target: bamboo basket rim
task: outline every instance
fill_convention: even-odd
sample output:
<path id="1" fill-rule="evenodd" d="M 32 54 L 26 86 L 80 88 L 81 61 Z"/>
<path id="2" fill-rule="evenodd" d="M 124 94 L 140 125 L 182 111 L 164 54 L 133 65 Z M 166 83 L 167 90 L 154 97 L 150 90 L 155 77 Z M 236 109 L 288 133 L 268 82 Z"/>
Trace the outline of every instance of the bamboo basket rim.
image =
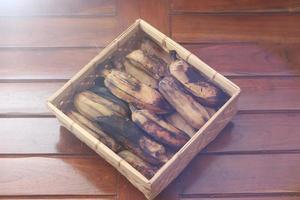
<path id="1" fill-rule="evenodd" d="M 157 181 L 162 174 L 166 173 L 169 168 L 173 164 L 175 160 L 179 159 L 189 147 L 207 128 L 210 124 L 214 122 L 216 118 L 220 116 L 223 112 L 234 100 L 238 98 L 241 92 L 241 88 L 224 76 L 216 71 L 208 65 L 195 55 L 167 36 L 156 29 L 148 23 L 142 19 L 138 19 L 115 39 L 113 40 L 101 51 L 81 69 L 68 81 L 59 89 L 52 95 L 47 99 L 47 105 L 55 114 L 59 118 L 58 116 L 62 117 L 65 120 L 70 123 L 70 129 L 74 128 L 74 124 L 77 124 L 54 104 L 54 100 L 63 95 L 64 91 L 70 87 L 72 91 L 76 85 L 76 81 L 84 74 L 90 69 L 101 62 L 101 59 L 109 57 L 110 50 L 116 47 L 119 48 L 120 41 L 130 33 L 136 29 L 138 29 L 145 33 L 167 52 L 172 50 L 168 48 L 168 45 L 177 50 L 184 52 L 185 55 L 183 59 L 190 64 L 191 59 L 196 59 L 197 62 L 201 63 L 201 67 L 205 68 L 214 74 L 211 76 L 210 80 L 214 82 L 218 82 L 221 80 L 214 80 L 218 76 L 219 79 L 226 81 L 226 83 L 230 85 L 233 91 L 229 98 L 198 131 L 189 139 L 189 141 L 174 154 L 171 159 L 166 162 L 155 174 L 151 179 L 148 179 L 126 161 L 114 152 L 99 140 L 86 131 L 85 131 L 84 135 L 89 135 L 95 140 L 97 140 L 96 144 L 99 143 L 103 144 L 101 148 L 104 146 L 112 153 L 114 154 L 114 160 L 117 156 L 118 160 L 118 166 L 125 162 L 125 170 L 129 168 L 130 171 L 138 177 L 148 188 L 151 193 L 151 186 Z M 78 124 L 80 132 L 85 129 Z M 146 33 L 145 29 L 150 29 L 152 30 Z M 198 67 L 194 67 L 202 73 L 203 73 Z M 155 38 L 150 34 L 154 34 L 157 38 Z M 225 87 L 219 86 L 223 89 Z M 160 42 L 156 40 L 162 40 Z"/>

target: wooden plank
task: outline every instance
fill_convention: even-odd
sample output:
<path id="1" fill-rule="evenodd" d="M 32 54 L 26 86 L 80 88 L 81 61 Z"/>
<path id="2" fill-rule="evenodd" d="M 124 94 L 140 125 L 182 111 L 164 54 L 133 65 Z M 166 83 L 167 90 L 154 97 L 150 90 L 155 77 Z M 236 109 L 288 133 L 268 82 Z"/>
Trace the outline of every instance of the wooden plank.
<path id="1" fill-rule="evenodd" d="M 0 47 L 46 47 L 55 47 L 66 46 L 70 47 L 77 46 L 84 46 L 99 47 L 104 46 L 114 39 L 117 35 L 117 23 L 115 18 L 111 17 L 69 18 L 63 17 L 59 18 L 43 17 L 26 18 L 10 17 L 0 17 Z"/>
<path id="2" fill-rule="evenodd" d="M 1 90 L 0 99 L 0 115 L 11 115 L 20 114 L 22 115 L 31 114 L 47 115 L 51 114 L 46 106 L 46 100 L 57 90 L 64 84 L 62 83 L 58 82 L 50 83 L 46 82 L 42 83 L 0 83 L 0 92 Z"/>
<path id="3" fill-rule="evenodd" d="M 243 111 L 260 110 L 285 110 L 300 109 L 300 92 L 299 88 L 300 84 L 300 77 L 274 77 L 270 78 L 232 78 L 233 83 L 234 82 L 242 88 L 242 94 L 239 103 L 239 109 Z M 2 92 L 0 95 L 0 115 L 11 115 L 16 114 L 25 115 L 30 114 L 47 115 L 51 114 L 46 107 L 45 103 L 47 98 L 64 84 L 60 82 L 54 82 L 28 83 L 0 83 L 0 89 Z"/>
<path id="4" fill-rule="evenodd" d="M 226 197 L 218 198 L 213 198 L 215 197 L 209 198 L 205 198 L 200 197 L 196 198 L 182 198 L 179 200 L 233 200 L 231 199 L 238 200 L 299 200 L 299 196 L 295 196 L 291 195 L 290 196 L 286 195 L 277 195 L 279 196 L 263 197 L 247 197 L 249 196 L 236 198 L 228 197 L 227 199 Z"/>
<path id="5" fill-rule="evenodd" d="M 215 153 L 218 152 L 264 152 L 268 151 L 285 152 L 300 150 L 300 139 L 299 135 L 300 129 L 298 123 L 300 120 L 300 113 L 270 113 L 268 114 L 238 114 L 226 127 L 220 134 L 203 152 Z"/>
<path id="6" fill-rule="evenodd" d="M 116 11 L 116 6 L 114 0 L 91 0 L 87 1 L 81 0 L 43 0 L 42 2 L 38 0 L 5 0 L 1 2 L 0 9 L 0 16 L 78 16 L 101 15 L 114 15 Z"/>
<path id="7" fill-rule="evenodd" d="M 118 196 L 118 200 L 147 200 L 142 193 L 133 186 L 124 176 L 120 175 L 119 180 Z M 178 179 L 175 179 L 174 181 L 170 183 L 170 185 L 159 194 L 155 199 L 156 200 L 165 200 L 170 199 L 175 200 L 179 200 L 178 187 Z"/>
<path id="8" fill-rule="evenodd" d="M 259 44 L 251 43 L 224 43 L 222 44 L 197 44 L 183 45 L 189 50 L 217 71 L 225 75 L 232 76 L 263 76 L 276 75 L 274 76 L 282 75 L 287 76 L 300 75 L 300 60 L 298 53 L 300 50 L 300 44 L 269 44 L 263 43 Z"/>
<path id="9" fill-rule="evenodd" d="M 250 41 L 258 41 L 273 42 L 294 43 L 300 41 L 300 15 L 296 14 L 290 14 L 274 15 L 270 14 L 262 15 L 249 15 L 246 14 L 242 15 L 178 15 L 172 16 L 172 36 L 176 41 L 188 43 L 207 42 L 220 42 L 229 41 L 233 42 Z"/>
<path id="10" fill-rule="evenodd" d="M 26 157 L 22 158 L 0 158 L 0 172 L 1 170 L 0 181 L 1 184 L 0 191 L 1 196 L 20 195 L 116 195 L 116 170 L 103 160 L 97 157 L 84 157 L 80 158 L 68 157 L 55 158 L 35 157 Z"/>
<path id="11" fill-rule="evenodd" d="M 0 147 L 0 154 L 81 154 L 81 155 L 85 154 L 96 155 L 90 149 L 65 128 L 60 126 L 60 123 L 54 118 L 0 118 L 0 125 L 1 123 L 0 132 L 1 132 L 0 137 L 1 144 Z"/>
<path id="12" fill-rule="evenodd" d="M 5 199 L 28 199 L 41 200 L 45 199 L 58 200 L 64 199 L 65 200 L 83 200 L 81 199 L 88 200 L 114 200 L 116 199 L 115 196 L 108 197 L 96 196 L 97 197 L 87 195 L 81 196 L 83 195 L 78 196 L 70 195 L 73 197 L 65 196 L 56 195 L 52 196 L 52 195 L 43 196 L 37 195 L 40 197 L 32 196 L 21 196 L 23 197 L 15 196 L 11 196 L 7 197 L 6 195 Z"/>
<path id="13" fill-rule="evenodd" d="M 140 14 L 142 19 L 143 19 L 155 27 L 160 31 L 167 35 L 170 35 L 169 22 L 169 4 L 168 0 L 144 0 L 140 1 Z"/>
<path id="14" fill-rule="evenodd" d="M 274 77 L 272 78 L 241 78 L 243 79 L 232 78 L 232 81 L 241 87 L 242 91 L 242 94 L 239 101 L 239 109 L 242 110 L 289 110 L 300 109 L 300 92 L 299 88 L 300 84 L 300 77 Z"/>
<path id="15" fill-rule="evenodd" d="M 216 153 L 233 152 L 237 153 L 244 152 L 292 152 L 300 150 L 299 128 L 298 124 L 300 117 L 299 113 L 271 113 L 267 114 L 238 114 L 233 120 L 207 148 L 202 153 Z M 0 154 L 81 154 L 95 154 L 87 146 L 82 143 L 72 134 L 64 128 L 60 126 L 59 122 L 54 118 L 0 118 L 0 124 L 3 124 L 0 128 L 0 141 L 2 141 L 0 148 Z"/>
<path id="16" fill-rule="evenodd" d="M 271 195 L 275 193 L 290 194 L 299 194 L 300 175 L 299 171 L 300 157 L 296 154 L 275 154 L 273 155 L 225 155 L 219 156 L 215 155 L 205 156 L 197 156 L 183 172 L 180 179 L 182 183 L 181 186 L 182 190 L 180 193 L 183 195 L 194 195 L 194 197 L 200 196 L 204 197 L 216 195 L 231 197 L 235 195 L 242 194 L 247 195 L 262 194 Z"/>
<path id="17" fill-rule="evenodd" d="M 105 197 L 97 196 L 99 197 L 90 196 L 86 195 L 86 196 L 79 195 L 81 196 L 73 196 L 72 194 L 72 197 L 68 196 L 62 196 L 56 195 L 50 196 L 52 195 L 44 196 L 40 196 L 40 194 L 37 198 L 37 196 L 29 196 L 31 197 L 24 196 L 20 197 L 22 198 L 12 197 L 7 197 L 6 195 L 5 199 L 14 200 L 21 200 L 19 199 L 32 200 L 34 197 L 34 200 L 51 200 L 56 199 L 73 200 L 115 200 L 116 198 L 115 196 L 109 197 Z"/>
<path id="18" fill-rule="evenodd" d="M 219 72 L 225 75 L 230 76 L 277 76 L 282 75 L 287 76 L 300 75 L 300 61 L 298 54 L 300 50 L 300 44 L 266 44 L 244 43 L 225 43 L 223 44 L 205 44 L 183 45 L 189 50 L 199 57 L 208 64 Z M 0 49 L 0 79 L 69 79 L 73 75 L 94 57 L 102 49 L 94 48 L 28 48 L 24 49 Z"/>
<path id="19" fill-rule="evenodd" d="M 144 195 L 128 181 L 124 176 L 120 175 L 119 174 L 118 191 L 118 200 L 144 200 L 146 199 Z"/>
<path id="20" fill-rule="evenodd" d="M 139 18 L 140 18 L 140 14 L 139 1 L 137 0 L 125 0 L 127 1 L 122 0 L 118 0 L 118 12 L 117 16 L 119 25 L 119 32 L 121 32 L 125 30 L 127 28 Z"/>
<path id="21" fill-rule="evenodd" d="M 143 19 L 160 30 L 162 32 L 168 35 L 169 35 L 170 30 L 169 25 L 170 25 L 169 20 L 169 5 L 168 0 L 129 0 L 125 1 L 119 0 L 118 5 L 119 10 L 118 15 L 118 19 L 120 28 L 120 32 L 124 30 L 136 20 L 139 18 Z"/>
<path id="22" fill-rule="evenodd" d="M 94 57 L 96 55 L 101 51 L 101 49 L 95 48 L 78 48 L 72 49 L 42 48 L 36 48 L 30 49 L 4 49 L 0 50 L 0 79 L 65 79 L 69 79 Z"/>
<path id="23" fill-rule="evenodd" d="M 284 0 L 286 1 L 279 0 L 263 0 L 265 1 L 257 0 L 241 0 L 232 2 L 224 0 L 216 0 L 212 1 L 208 0 L 172 0 L 171 3 L 172 13 L 184 12 L 189 13 L 238 13 L 245 13 L 243 12 L 252 13 L 263 13 L 286 12 L 296 12 L 300 11 L 300 2 L 296 0 Z"/>

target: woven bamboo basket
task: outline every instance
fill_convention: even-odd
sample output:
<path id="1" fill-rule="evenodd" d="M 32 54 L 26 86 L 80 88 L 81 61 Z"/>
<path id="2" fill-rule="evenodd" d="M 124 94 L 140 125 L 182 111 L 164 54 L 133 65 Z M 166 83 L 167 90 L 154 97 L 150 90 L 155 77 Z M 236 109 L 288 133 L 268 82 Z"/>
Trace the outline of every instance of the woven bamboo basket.
<path id="1" fill-rule="evenodd" d="M 56 116 L 61 123 L 79 139 L 91 148 L 104 159 L 113 166 L 123 175 L 149 199 L 155 198 L 188 164 L 203 148 L 213 140 L 237 112 L 237 103 L 240 92 L 240 88 L 229 80 L 217 72 L 202 61 L 193 54 L 153 27 L 143 20 L 139 19 L 114 40 L 84 67 L 61 88 L 49 98 L 47 104 L 49 108 Z M 98 77 L 97 69 L 98 65 L 110 58 L 114 53 L 122 51 L 127 51 L 134 46 L 134 39 L 138 37 L 139 33 L 145 34 L 149 37 L 166 51 L 176 50 L 177 55 L 193 66 L 205 76 L 224 91 L 230 96 L 229 100 L 209 119 L 204 126 L 200 128 L 197 132 L 169 161 L 161 167 L 157 173 L 149 180 L 142 175 L 134 168 L 86 130 L 67 116 L 65 112 L 72 104 L 73 98 L 76 93 L 84 90 L 90 87 L 94 84 L 94 80 Z"/>

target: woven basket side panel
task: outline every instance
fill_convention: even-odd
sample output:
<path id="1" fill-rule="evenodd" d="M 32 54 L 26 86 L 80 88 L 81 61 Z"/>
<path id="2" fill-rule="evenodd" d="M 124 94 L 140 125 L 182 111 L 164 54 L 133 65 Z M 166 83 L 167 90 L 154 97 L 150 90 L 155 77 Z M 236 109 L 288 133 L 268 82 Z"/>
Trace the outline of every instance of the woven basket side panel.
<path id="1" fill-rule="evenodd" d="M 133 184 L 136 188 L 142 192 L 145 196 L 149 196 L 151 192 L 150 189 L 151 189 L 150 186 L 149 181 L 133 168 L 130 164 L 123 160 L 122 162 L 121 160 L 119 167 L 117 167 L 118 171 L 127 178 L 127 180 Z"/>
<path id="2" fill-rule="evenodd" d="M 235 114 L 237 110 L 237 104 L 236 106 L 237 98 L 232 101 L 214 121 L 208 125 L 206 129 L 191 142 L 186 148 L 182 149 L 178 152 L 179 156 L 168 168 L 168 170 L 164 171 L 158 179 L 153 183 L 152 187 L 154 196 L 161 192 L 162 188 L 165 188 L 174 178 L 178 176 L 181 172 L 196 155 L 205 147 L 212 141 L 213 141 L 220 132 L 232 118 Z"/>

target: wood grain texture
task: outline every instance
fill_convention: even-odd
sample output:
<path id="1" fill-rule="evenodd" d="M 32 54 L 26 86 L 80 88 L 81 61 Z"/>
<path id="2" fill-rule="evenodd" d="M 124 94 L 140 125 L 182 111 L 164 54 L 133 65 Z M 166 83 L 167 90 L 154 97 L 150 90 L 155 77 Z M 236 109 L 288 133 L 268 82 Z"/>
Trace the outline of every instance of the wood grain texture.
<path id="1" fill-rule="evenodd" d="M 46 106 L 46 100 L 57 90 L 63 85 L 63 83 L 57 82 L 51 83 L 46 82 L 42 83 L 0 83 L 0 89 L 1 93 L 0 102 L 0 115 L 16 115 L 20 114 L 21 115 L 32 114 L 47 115 L 52 114 L 48 110 Z"/>
<path id="2" fill-rule="evenodd" d="M 109 196 L 103 195 L 33 195 L 23 196 L 25 195 L 20 196 L 16 196 L 10 195 L 11 196 L 6 196 L 1 199 L 15 199 L 13 200 L 20 199 L 28 199 L 33 200 L 31 199 L 38 200 L 48 199 L 55 200 L 63 199 L 66 200 L 83 200 L 81 199 L 88 200 L 114 200 L 116 199 L 116 195 L 107 195 Z"/>
<path id="3" fill-rule="evenodd" d="M 0 16 L 77 16 L 100 15 L 114 15 L 116 11 L 116 6 L 114 0 L 91 0 L 87 1 L 81 0 L 43 0 L 42 2 L 38 0 L 2 0 L 0 7 Z"/>
<path id="4" fill-rule="evenodd" d="M 284 0 L 286 1 L 278 0 L 263 0 L 265 1 L 257 0 L 241 0 L 237 1 L 217 0 L 171 0 L 171 8 L 173 13 L 184 12 L 189 13 L 193 12 L 194 13 L 234 13 L 238 12 L 263 13 L 286 12 L 296 12 L 300 11 L 300 2 L 296 0 Z"/>
<path id="5" fill-rule="evenodd" d="M 127 1 L 122 0 L 118 0 L 118 15 L 117 13 L 119 32 L 125 31 L 124 30 L 127 28 L 139 18 L 140 18 L 140 12 L 139 1 L 137 0 L 125 0 Z"/>
<path id="6" fill-rule="evenodd" d="M 119 176 L 118 200 L 147 200 L 142 193 L 133 186 L 124 176 L 121 175 Z M 177 180 L 176 178 L 172 183 L 155 198 L 155 200 L 179 200 L 178 178 Z"/>
<path id="7" fill-rule="evenodd" d="M 300 89 L 299 91 L 300 83 L 300 77 L 274 77 L 272 78 L 248 78 L 236 79 L 232 78 L 232 81 L 241 87 L 242 93 L 239 102 L 239 109 L 242 110 L 287 110 L 300 109 Z"/>
<path id="8" fill-rule="evenodd" d="M 65 46 L 63 47 L 83 46 L 100 47 L 104 46 L 113 40 L 117 35 L 117 26 L 116 19 L 113 17 L 69 18 L 63 17 L 59 18 L 43 17 L 26 18 L 10 17 L 0 17 L 0 47 L 58 47 Z"/>
<path id="9" fill-rule="evenodd" d="M 233 83 L 234 82 L 242 88 L 242 94 L 239 103 L 239 109 L 243 111 L 260 110 L 285 110 L 300 109 L 300 77 L 273 77 L 271 78 L 232 78 Z M 0 83 L 0 90 L 3 91 L 0 96 L 0 115 L 7 115 L 18 114 L 22 115 L 30 114 L 47 115 L 51 114 L 46 107 L 45 100 L 64 84 L 60 82 L 43 82 L 41 83 Z"/>
<path id="10" fill-rule="evenodd" d="M 208 146 L 203 152 L 210 153 L 223 152 L 235 152 L 239 153 L 244 152 L 278 152 L 299 151 L 300 147 L 299 129 L 298 123 L 300 120 L 300 113 L 267 113 L 265 114 L 239 114 L 235 116 L 231 123 L 229 123 L 216 139 L 211 143 Z"/>
<path id="11" fill-rule="evenodd" d="M 41 197 L 33 196 L 26 196 L 18 197 L 6 196 L 5 199 L 14 200 L 18 200 L 22 199 L 29 200 L 35 199 L 33 200 L 51 200 L 56 199 L 73 200 L 114 200 L 117 198 L 113 195 L 110 197 L 104 196 L 106 197 L 96 196 L 83 195 L 77 196 L 71 196 L 73 197 L 62 195 L 48 195 L 46 196 L 39 196 Z"/>
<path id="12" fill-rule="evenodd" d="M 1 132 L 0 137 L 1 144 L 0 149 L 0 154 L 4 155 L 9 154 L 57 154 L 84 155 L 88 154 L 91 155 L 95 155 L 91 149 L 81 142 L 71 133 L 68 130 L 61 126 L 57 119 L 53 118 L 0 118 L 0 125 L 1 123 L 0 132 Z"/>
<path id="13" fill-rule="evenodd" d="M 140 5 L 140 17 L 149 23 L 160 31 L 167 35 L 170 35 L 169 24 L 169 7 L 168 0 L 141 0 L 139 1 Z M 155 17 L 152 16 L 155 15 Z"/>
<path id="14" fill-rule="evenodd" d="M 118 200 L 144 200 L 146 199 L 144 195 L 127 180 L 124 176 L 120 175 L 118 177 Z"/>
<path id="15" fill-rule="evenodd" d="M 246 15 L 178 15 L 172 16 L 172 37 L 177 41 L 187 43 L 212 42 L 220 42 L 229 41 L 233 42 L 250 41 L 279 42 L 286 43 L 294 43 L 300 41 L 300 15 L 287 14 L 279 15 L 274 14 L 258 15 L 250 15 L 244 14 Z"/>
<path id="16" fill-rule="evenodd" d="M 8 80 L 15 79 L 69 79 L 85 65 L 96 55 L 101 51 L 101 49 L 95 48 L 78 48 L 72 49 L 42 48 L 36 48 L 30 49 L 4 49 L 0 50 L 0 79 L 4 79 Z"/>
<path id="17" fill-rule="evenodd" d="M 0 158 L 0 164 L 1 173 L 0 180 L 1 185 L 0 192 L 2 196 L 6 195 L 8 196 L 13 194 L 16 195 L 115 195 L 116 191 L 115 187 L 116 181 L 116 171 L 103 160 L 97 157 L 87 158 L 53 158 L 31 157 L 26 157 L 22 158 Z"/>
<path id="18" fill-rule="evenodd" d="M 208 147 L 202 153 L 227 153 L 233 152 L 237 153 L 246 152 L 294 152 L 300 150 L 300 140 L 298 137 L 299 129 L 298 122 L 300 119 L 300 113 L 271 113 L 267 114 L 238 114 L 232 121 Z M 0 118 L 0 126 L 0 139 L 3 143 L 0 147 L 0 154 L 55 154 L 59 155 L 63 154 L 78 155 L 94 154 L 94 152 L 81 142 L 67 130 L 60 126 L 56 118 Z"/>
<path id="19" fill-rule="evenodd" d="M 136 20 L 139 18 L 143 19 L 158 29 L 162 32 L 167 35 L 170 35 L 169 16 L 169 5 L 168 0 L 128 0 L 124 1 L 120 0 L 118 2 L 119 13 L 118 11 L 118 20 L 120 28 L 120 32 L 124 30 Z M 155 12 L 155 18 L 154 16 L 153 18 L 154 14 Z"/>
<path id="20" fill-rule="evenodd" d="M 180 200 L 299 200 L 300 198 L 299 196 L 293 195 L 285 195 L 275 196 L 269 195 L 272 197 L 262 197 L 258 195 L 254 196 L 256 197 L 251 197 L 247 196 L 243 197 L 237 197 L 239 198 L 233 197 L 235 198 L 230 197 L 224 198 L 225 197 L 215 198 L 214 197 L 208 198 L 203 197 L 193 198 L 180 198 Z"/>
<path id="21" fill-rule="evenodd" d="M 36 0 L 4 0 L 0 6 L 0 125 L 0 198 L 9 199 L 99 199 L 140 200 L 145 199 L 131 184 L 112 167 L 96 155 L 65 129 L 53 118 L 28 118 L 29 115 L 42 116 L 51 114 L 45 106 L 45 100 L 95 55 L 106 44 L 138 18 L 143 18 L 159 29 L 173 37 L 218 71 L 228 76 L 236 83 L 241 86 L 243 90 L 239 107 L 241 111 L 223 131 L 215 141 L 209 145 L 157 199 L 162 200 L 219 200 L 223 199 L 250 200 L 293 200 L 300 199 L 299 143 L 300 145 L 298 124 L 300 113 L 293 110 L 300 110 L 300 70 L 299 47 L 300 35 L 299 2 L 294 0 L 281 1 L 277 0 L 243 0 L 231 2 L 224 0 L 165 0 L 161 1 L 155 0 L 92 0 L 88 1 L 78 0 L 46 0 L 41 3 Z M 27 118 L 12 118 L 16 115 L 25 115 Z M 271 110 L 280 110 L 285 112 L 275 113 Z M 169 11 L 169 3 L 173 11 Z"/>
<path id="22" fill-rule="evenodd" d="M 253 194 L 262 193 L 266 194 L 279 193 L 299 193 L 300 176 L 299 169 L 300 158 L 299 155 L 293 154 L 279 154 L 275 155 L 249 155 L 197 156 L 190 164 L 181 175 L 182 187 L 181 193 L 184 195 L 195 195 L 224 194 L 222 196 L 236 194 Z"/>
<path id="23" fill-rule="evenodd" d="M 300 58 L 298 53 L 300 50 L 300 44 L 297 43 L 293 44 L 272 44 L 262 43 L 258 44 L 252 43 L 224 43 L 222 44 L 199 44 L 183 45 L 189 50 L 217 71 L 225 75 L 230 76 L 277 76 L 281 75 L 286 76 L 300 75 Z"/>
<path id="24" fill-rule="evenodd" d="M 300 44 L 266 44 L 244 43 L 225 43 L 223 44 L 206 44 L 184 45 L 184 46 L 216 70 L 221 73 L 228 76 L 277 76 L 281 75 L 286 76 L 300 75 L 300 58 L 297 53 L 300 49 Z M 69 79 L 95 56 L 102 50 L 98 48 L 27 48 L 23 49 L 0 49 L 0 79 L 12 80 L 19 79 Z"/>

